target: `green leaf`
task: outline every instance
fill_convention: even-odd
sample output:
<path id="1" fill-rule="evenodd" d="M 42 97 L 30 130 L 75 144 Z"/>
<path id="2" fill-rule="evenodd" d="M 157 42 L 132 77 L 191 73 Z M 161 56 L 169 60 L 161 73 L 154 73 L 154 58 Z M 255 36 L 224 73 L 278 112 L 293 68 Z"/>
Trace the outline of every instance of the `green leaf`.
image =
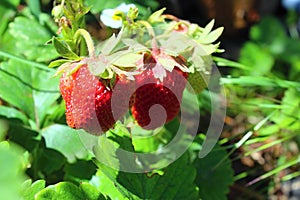
<path id="1" fill-rule="evenodd" d="M 196 45 L 197 44 L 188 37 L 187 36 L 177 32 L 171 32 L 168 38 L 164 41 L 160 41 L 161 45 L 161 47 L 168 55 L 175 56 L 175 57 L 187 50 Z"/>
<path id="2" fill-rule="evenodd" d="M 113 50 L 118 44 L 121 40 L 123 31 L 122 32 L 122 28 L 121 30 L 118 34 L 117 36 L 114 34 L 102 44 L 101 53 L 105 55 L 107 55 L 111 54 Z"/>
<path id="3" fill-rule="evenodd" d="M 206 73 L 195 71 L 197 72 L 191 73 L 189 74 L 188 79 L 188 83 L 189 83 L 191 87 L 186 88 L 193 94 L 200 94 L 200 92 L 204 90 L 208 85 L 209 77 L 209 75 L 204 74 Z"/>
<path id="4" fill-rule="evenodd" d="M 118 144 L 108 139 L 104 136 L 100 136 L 98 140 L 98 144 L 93 148 L 93 152 L 98 161 L 102 163 L 106 163 L 108 166 L 112 167 L 119 168 L 119 160 L 116 154 L 117 149 L 119 146 Z"/>
<path id="5" fill-rule="evenodd" d="M 148 48 L 137 41 L 133 39 L 127 38 L 123 39 L 122 40 L 122 41 L 125 45 L 129 47 L 128 49 L 133 51 L 134 52 L 142 52 L 151 51 Z"/>
<path id="6" fill-rule="evenodd" d="M 300 101 L 300 91 L 295 88 L 289 88 L 289 89 L 285 91 L 284 96 L 282 100 L 282 105 L 285 107 L 283 111 L 286 115 L 294 116 L 300 118 L 300 113 L 299 109 Z"/>
<path id="7" fill-rule="evenodd" d="M 65 173 L 64 180 L 81 183 L 83 180 L 90 180 L 92 177 L 96 172 L 96 166 L 91 160 L 87 161 L 83 160 L 78 160 L 78 161 L 72 164 L 66 164 L 65 168 L 64 169 Z M 82 170 L 83 169 L 85 170 Z"/>
<path id="8" fill-rule="evenodd" d="M 7 27 L 8 24 L 11 19 L 13 18 L 17 11 L 17 6 L 19 5 L 20 1 L 21 0 L 3 0 L 0 5 L 0 17 L 1 21 L 0 26 L 0 35 L 2 36 L 3 33 Z"/>
<path id="9" fill-rule="evenodd" d="M 45 147 L 44 140 L 41 140 L 39 133 L 32 130 L 26 127 L 11 122 L 8 134 L 8 139 L 18 144 L 23 147 L 31 153 L 33 158 L 31 165 L 32 167 L 28 169 L 27 173 L 32 176 L 36 176 L 37 170 L 40 174 L 49 175 L 49 174 L 53 175 L 52 173 L 62 168 L 63 165 L 66 161 L 65 157 L 57 151 L 52 149 L 48 149 Z M 50 181 L 50 178 L 47 179 Z"/>
<path id="10" fill-rule="evenodd" d="M 27 127 L 20 125 L 22 124 L 17 124 L 13 122 L 10 122 L 9 126 L 8 135 L 9 140 L 14 142 L 18 144 L 27 150 L 31 152 L 38 146 L 40 141 L 39 141 L 38 137 L 39 133 Z"/>
<path id="11" fill-rule="evenodd" d="M 210 21 L 205 27 L 202 32 L 202 35 L 200 35 L 206 37 L 211 31 L 214 25 L 215 21 L 214 19 Z"/>
<path id="12" fill-rule="evenodd" d="M 34 18 L 30 19 L 22 16 L 14 18 L 16 19 L 13 22 L 9 24 L 9 28 L 4 35 L 0 43 L 4 51 L 15 55 L 24 57 L 30 60 L 34 60 L 39 62 L 43 62 L 52 60 L 58 57 L 58 55 L 52 45 L 45 45 L 46 42 L 51 38 L 53 33 L 49 32 L 47 28 L 43 26 L 37 21 Z"/>
<path id="13" fill-rule="evenodd" d="M 272 68 L 275 62 L 275 61 L 272 55 L 268 52 L 263 49 L 259 46 L 254 43 L 250 42 L 249 42 L 244 45 L 244 46 L 241 51 L 240 55 L 239 62 L 247 66 L 252 66 L 252 70 L 248 72 L 251 74 L 249 75 L 263 75 L 269 73 Z"/>
<path id="14" fill-rule="evenodd" d="M 48 110 L 46 118 L 43 124 L 43 127 L 46 127 L 52 125 L 53 123 L 64 124 L 65 124 L 66 120 L 65 110 L 66 111 L 65 101 L 61 101 L 61 103 L 57 105 L 55 105 L 50 109 Z"/>
<path id="15" fill-rule="evenodd" d="M 60 182 L 60 183 L 53 185 L 51 185 L 44 189 L 39 192 L 35 197 L 36 200 L 46 200 L 50 199 L 57 200 L 65 199 L 70 200 L 105 200 L 106 198 L 94 187 L 88 183 L 84 182 L 79 185 L 79 187 L 71 183 L 67 182 Z"/>
<path id="16" fill-rule="evenodd" d="M 3 116 L 10 119 L 18 119 L 22 121 L 22 122 L 26 124 L 27 122 L 28 124 L 28 120 L 27 118 L 23 113 L 19 111 L 14 108 L 0 105 L 0 116 Z"/>
<path id="17" fill-rule="evenodd" d="M 121 4 L 122 2 L 127 3 L 127 1 L 123 2 L 125 1 L 115 0 L 105 1 L 99 0 L 101 1 L 97 0 L 86 0 L 86 4 L 90 6 L 92 6 L 91 11 L 94 14 L 98 13 L 105 9 L 111 8 L 115 8 Z"/>
<path id="18" fill-rule="evenodd" d="M 149 17 L 148 21 L 151 23 L 163 22 L 164 21 L 164 17 L 162 17 L 162 15 L 166 9 L 167 8 L 163 8 L 155 12 Z"/>
<path id="19" fill-rule="evenodd" d="M 2 62 L 0 65 L 0 79 L 4 81 L 0 81 L 0 98 L 1 98 L 12 105 L 18 108 L 36 123 L 37 128 L 39 128 L 45 117 L 49 108 L 56 102 L 60 95 L 58 88 L 58 78 L 50 78 L 53 74 L 49 72 L 35 68 L 34 68 L 29 65 L 13 60 L 9 60 L 8 62 Z M 11 89 L 12 85 L 14 89 L 13 93 Z"/>
<path id="20" fill-rule="evenodd" d="M 135 4 L 138 7 L 139 11 L 140 14 L 144 15 L 148 13 L 150 8 L 153 10 L 157 9 L 157 8 L 159 5 L 159 3 L 155 0 L 139 1 L 141 0 L 122 0 L 124 1 L 118 0 L 112 0 L 108 1 L 98 0 L 87 0 L 85 1 L 87 5 L 92 6 L 91 9 L 91 11 L 93 14 L 97 14 L 105 9 L 111 8 L 115 8 L 121 4 L 122 3 L 130 4 L 131 3 Z"/>
<path id="21" fill-rule="evenodd" d="M 68 44 L 63 41 L 61 41 L 55 37 L 54 36 L 52 41 L 54 46 L 56 50 L 62 57 L 72 60 L 78 60 L 79 58 L 79 56 L 74 53 L 68 45 Z"/>
<path id="22" fill-rule="evenodd" d="M 107 197 L 110 197 L 110 199 L 116 199 L 120 200 L 124 199 L 124 195 L 120 192 L 112 180 L 116 180 L 115 179 L 117 175 L 117 171 L 115 171 L 111 169 L 106 166 L 102 166 L 105 168 L 105 167 L 114 172 L 115 174 L 107 172 L 104 173 L 105 170 L 98 170 L 96 175 L 94 175 L 92 179 L 88 182 L 92 185 L 98 189 L 101 193 Z M 108 178 L 109 174 L 111 175 L 110 178 Z"/>
<path id="23" fill-rule="evenodd" d="M 197 171 L 197 175 L 196 182 L 199 188 L 200 197 L 205 200 L 214 199 L 223 200 L 221 199 L 227 200 L 226 195 L 229 191 L 229 187 L 233 182 L 233 177 L 234 173 L 231 167 L 231 161 L 227 158 L 227 154 L 226 150 L 217 144 L 209 154 L 205 157 L 200 159 L 198 157 L 194 162 L 195 167 L 196 165 Z M 199 142 L 199 139 L 195 140 Z"/>
<path id="24" fill-rule="evenodd" d="M 23 63 L 29 65 L 33 67 L 35 67 L 41 70 L 52 72 L 54 72 L 54 70 L 47 67 L 47 65 L 33 61 L 28 60 L 18 56 L 16 56 L 12 54 L 1 51 L 0 52 L 0 56 L 4 56 L 3 57 L 17 61 L 20 61 L 18 62 Z"/>
<path id="25" fill-rule="evenodd" d="M 5 140 L 6 136 L 8 132 L 9 127 L 9 123 L 8 120 L 4 119 L 1 119 L 0 117 L 0 142 L 4 140 Z"/>
<path id="26" fill-rule="evenodd" d="M 56 124 L 43 129 L 41 132 L 46 141 L 46 145 L 48 148 L 52 148 L 60 152 L 67 158 L 70 163 L 74 162 L 77 158 L 80 159 L 85 159 L 89 157 L 89 153 L 86 148 L 81 141 L 77 131 L 68 127 L 68 126 Z"/>
<path id="27" fill-rule="evenodd" d="M 175 61 L 172 57 L 168 56 L 161 56 L 157 57 L 157 60 L 166 70 L 171 71 L 172 71 L 175 66 L 181 66 L 180 64 Z"/>
<path id="28" fill-rule="evenodd" d="M 285 91 L 284 96 L 281 103 L 282 107 L 282 109 L 277 112 L 276 112 L 274 116 L 272 116 L 271 120 L 277 124 L 280 129 L 298 131 L 300 128 L 300 113 L 299 109 L 300 101 L 300 95 L 299 91 L 295 88 L 290 88 Z"/>
<path id="29" fill-rule="evenodd" d="M 88 183 L 84 182 L 82 182 L 79 186 L 86 198 L 86 199 L 91 200 L 104 200 L 106 199 L 95 187 Z"/>
<path id="30" fill-rule="evenodd" d="M 40 191 L 45 188 L 45 184 L 46 184 L 45 180 L 38 180 L 31 184 L 31 179 L 30 182 L 30 186 L 26 188 L 22 191 L 22 195 L 24 199 L 25 200 L 32 200 L 36 199 L 34 198 L 36 194 Z M 24 182 L 23 185 L 24 187 Z M 25 183 L 26 185 L 26 182 Z"/>
<path id="31" fill-rule="evenodd" d="M 211 32 L 207 35 L 203 37 L 201 36 L 198 41 L 203 44 L 209 44 L 215 42 L 221 35 L 224 29 L 225 28 L 221 27 Z"/>
<path id="32" fill-rule="evenodd" d="M 54 199 L 54 200 L 58 199 L 77 200 L 83 200 L 86 198 L 85 197 L 81 190 L 75 185 L 71 183 L 65 182 L 61 182 L 55 185 L 49 186 L 45 189 L 41 191 L 36 195 L 35 199 L 38 200 Z"/>
<path id="33" fill-rule="evenodd" d="M 130 134 L 126 128 L 121 124 L 117 123 L 113 131 L 108 132 L 104 135 L 98 137 L 98 143 L 94 146 L 93 151 L 98 162 L 104 163 L 112 168 L 121 170 L 128 169 L 134 169 L 138 166 L 136 166 L 135 158 L 133 154 L 126 154 L 127 151 L 132 152 L 134 151 L 131 138 L 130 139 Z M 119 150 L 120 148 L 126 151 L 120 151 Z"/>
<path id="34" fill-rule="evenodd" d="M 37 17 L 39 17 L 40 13 L 41 15 L 40 3 L 39 1 L 33 0 L 28 0 L 29 9 L 30 9 L 33 14 Z"/>
<path id="35" fill-rule="evenodd" d="M 116 66 L 125 68 L 128 67 L 136 67 L 137 65 L 136 63 L 143 58 L 143 54 L 140 54 L 134 53 L 130 51 L 121 51 L 116 53 L 120 56 L 118 56 L 117 59 L 112 61 L 112 64 Z"/>
<path id="36" fill-rule="evenodd" d="M 47 66 L 50 68 L 58 67 L 65 63 L 71 61 L 69 60 L 63 59 L 59 59 L 54 61 L 53 61 Z"/>
<path id="37" fill-rule="evenodd" d="M 198 199 L 198 189 L 194 184 L 194 180 L 196 176 L 196 172 L 192 165 L 188 165 L 188 158 L 187 153 L 170 165 L 165 169 L 165 173 L 162 175 L 155 174 L 150 177 L 144 174 L 131 174 L 123 172 L 119 173 L 118 178 L 119 182 L 125 186 L 127 190 L 136 195 L 141 199 Z M 127 182 L 128 178 L 131 182 Z"/>
<path id="38" fill-rule="evenodd" d="M 276 42 L 278 41 L 282 41 L 287 37 L 286 32 L 279 20 L 274 17 L 268 16 L 269 17 L 264 17 L 258 24 L 252 27 L 250 31 L 250 35 L 251 39 L 260 43 L 265 44 L 270 44 L 275 43 L 280 44 Z M 275 34 L 269 34 L 271 33 L 277 33 Z"/>
<path id="39" fill-rule="evenodd" d="M 63 199 L 67 199 L 69 200 L 73 199 L 75 200 L 84 199 L 84 197 L 80 189 L 74 185 L 75 184 L 64 182 L 62 182 L 55 185 L 56 191 L 59 197 L 59 198 Z"/>
<path id="40" fill-rule="evenodd" d="M 159 6 L 159 2 L 156 0 L 149 0 L 145 1 L 135 0 L 131 0 L 129 1 L 135 4 L 138 4 L 144 7 L 146 8 L 144 9 L 149 9 L 149 7 L 152 11 L 157 9 Z"/>
<path id="41" fill-rule="evenodd" d="M 131 128 L 131 133 L 133 136 L 133 143 L 134 147 L 137 152 L 143 152 L 147 153 L 150 152 L 157 151 L 160 146 L 164 144 L 164 145 L 168 143 L 172 138 L 173 134 L 167 130 L 165 128 L 159 131 L 160 132 L 154 131 L 146 130 L 139 126 L 135 126 Z"/>
<path id="42" fill-rule="evenodd" d="M 28 171 L 32 171 L 33 174 L 35 172 L 32 170 L 39 170 L 46 176 L 52 175 L 57 176 L 55 173 L 57 172 L 60 173 L 62 172 L 59 172 L 62 168 L 66 161 L 65 157 L 59 152 L 53 149 L 46 148 L 44 145 L 42 145 L 37 148 L 39 150 L 36 156 L 36 160 L 33 161 L 36 166 L 36 169 L 32 169 Z M 53 177 L 55 181 L 60 178 L 55 177 Z M 50 177 L 49 176 L 48 181 L 51 181 Z"/>
<path id="43" fill-rule="evenodd" d="M 55 191 L 55 190 L 50 187 L 48 187 L 44 189 L 37 194 L 36 193 L 35 199 L 38 200 L 50 200 L 48 199 L 58 200 L 59 198 Z"/>
<path id="44" fill-rule="evenodd" d="M 1 198 L 3 198 L 7 200 L 14 200 L 19 199 L 21 198 L 20 194 L 22 190 L 22 184 L 25 180 L 26 179 L 25 174 L 25 169 L 27 164 L 28 164 L 26 160 L 25 161 L 24 153 L 22 149 L 16 145 L 12 143 L 4 142 L 0 142 L 0 190 Z"/>
<path id="45" fill-rule="evenodd" d="M 194 183 L 193 183 L 196 176 L 196 172 L 192 165 L 188 164 L 188 158 L 187 153 L 166 168 L 164 175 L 152 174 L 151 176 L 146 174 L 132 173 L 128 173 L 120 171 L 115 180 L 115 172 L 110 170 L 105 169 L 104 165 L 101 169 L 110 179 L 124 196 L 123 198 L 136 199 L 154 199 L 152 200 L 161 199 L 198 199 L 198 190 Z"/>

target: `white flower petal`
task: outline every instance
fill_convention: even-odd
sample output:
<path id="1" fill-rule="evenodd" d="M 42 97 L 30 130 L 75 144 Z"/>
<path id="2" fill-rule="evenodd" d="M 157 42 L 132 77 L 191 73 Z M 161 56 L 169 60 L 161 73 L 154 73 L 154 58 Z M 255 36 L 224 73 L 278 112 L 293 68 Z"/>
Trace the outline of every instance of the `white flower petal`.
<path id="1" fill-rule="evenodd" d="M 121 4 L 115 9 L 121 11 L 125 13 L 129 13 L 127 12 L 131 9 L 129 8 L 133 8 L 137 7 L 133 4 L 127 4 L 123 3 Z"/>
<path id="2" fill-rule="evenodd" d="M 105 25 L 116 29 L 122 27 L 122 20 L 114 20 L 112 17 L 112 16 L 105 15 L 101 14 L 100 19 Z"/>
<path id="3" fill-rule="evenodd" d="M 102 11 L 101 15 L 105 15 L 113 17 L 112 16 L 114 15 L 115 11 L 115 9 L 106 9 Z"/>

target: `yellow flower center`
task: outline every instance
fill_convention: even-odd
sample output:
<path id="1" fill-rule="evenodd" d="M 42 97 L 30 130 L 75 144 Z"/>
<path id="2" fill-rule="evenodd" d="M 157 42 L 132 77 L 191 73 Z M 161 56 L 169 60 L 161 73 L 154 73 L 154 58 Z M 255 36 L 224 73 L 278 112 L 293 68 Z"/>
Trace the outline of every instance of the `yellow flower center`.
<path id="1" fill-rule="evenodd" d="M 116 10 L 114 13 L 114 16 L 113 14 L 112 19 L 117 20 L 119 21 L 120 19 L 121 21 L 124 16 L 124 13 L 121 11 Z"/>

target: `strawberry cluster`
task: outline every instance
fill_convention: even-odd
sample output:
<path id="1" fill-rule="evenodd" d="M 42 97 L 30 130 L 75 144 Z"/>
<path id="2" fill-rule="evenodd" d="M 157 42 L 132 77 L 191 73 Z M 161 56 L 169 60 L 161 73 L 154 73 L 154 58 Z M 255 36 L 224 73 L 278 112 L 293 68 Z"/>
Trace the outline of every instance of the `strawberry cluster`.
<path id="1" fill-rule="evenodd" d="M 126 19 L 131 23 L 125 22 L 117 36 L 113 35 L 102 44 L 99 55 L 95 55 L 93 47 L 85 32 L 81 32 L 85 39 L 90 52 L 90 56 L 77 58 L 62 64 L 58 71 L 62 73 L 60 80 L 60 90 L 66 105 L 66 119 L 69 126 L 76 129 L 83 129 L 92 134 L 99 135 L 114 127 L 117 120 L 121 120 L 128 111 L 138 125 L 145 129 L 152 130 L 162 126 L 175 118 L 179 113 L 184 89 L 188 82 L 194 91 L 199 92 L 203 89 L 208 79 L 212 62 L 211 53 L 218 51 L 218 44 L 212 44 L 221 34 L 222 30 L 211 31 L 213 22 L 202 28 L 194 24 L 181 20 L 169 15 L 163 15 L 163 9 L 152 14 L 147 21 L 135 20 L 137 10 L 131 10 Z M 55 40 L 57 48 L 64 44 Z"/>

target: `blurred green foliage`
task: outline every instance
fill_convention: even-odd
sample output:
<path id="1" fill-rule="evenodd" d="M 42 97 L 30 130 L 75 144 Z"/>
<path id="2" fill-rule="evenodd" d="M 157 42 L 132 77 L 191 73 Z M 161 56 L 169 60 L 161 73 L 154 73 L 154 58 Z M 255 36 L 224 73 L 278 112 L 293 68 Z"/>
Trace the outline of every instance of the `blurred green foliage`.
<path id="1" fill-rule="evenodd" d="M 273 191 L 273 187 L 276 183 L 288 180 L 279 176 L 277 172 L 287 173 L 286 176 L 291 179 L 298 175 L 293 172 L 299 170 L 299 156 L 300 142 L 299 144 L 300 116 L 299 110 L 300 104 L 300 41 L 300 37 L 292 37 L 288 34 L 288 30 L 283 22 L 274 17 L 269 16 L 262 19 L 258 24 L 253 26 L 250 31 L 250 40 L 246 42 L 241 50 L 239 59 L 240 65 L 220 60 L 223 66 L 227 65 L 234 67 L 230 76 L 222 78 L 221 83 L 225 86 L 228 93 L 229 106 L 228 109 L 230 115 L 242 117 L 246 121 L 245 128 L 249 129 L 261 120 L 265 123 L 254 131 L 243 145 L 244 152 L 243 156 L 248 156 L 258 152 L 265 152 L 273 148 L 279 147 L 281 152 L 279 156 L 275 158 L 278 162 L 272 164 L 273 170 L 262 175 L 253 180 L 251 184 L 264 180 L 273 176 L 274 178 L 270 180 L 269 191 Z M 290 146 L 296 143 L 296 147 L 291 151 Z M 256 144 L 258 148 L 253 148 Z M 290 177 L 289 173 L 294 174 Z"/>

